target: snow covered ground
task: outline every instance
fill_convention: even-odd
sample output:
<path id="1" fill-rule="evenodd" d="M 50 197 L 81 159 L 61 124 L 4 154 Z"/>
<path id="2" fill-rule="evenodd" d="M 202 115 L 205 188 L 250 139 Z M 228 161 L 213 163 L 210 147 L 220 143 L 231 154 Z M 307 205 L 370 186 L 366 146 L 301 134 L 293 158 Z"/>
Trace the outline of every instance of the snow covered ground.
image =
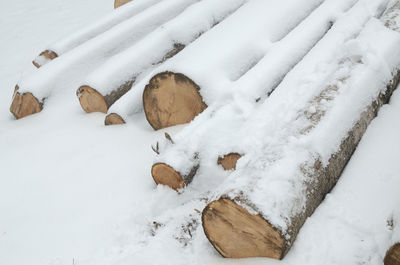
<path id="1" fill-rule="evenodd" d="M 72 82 L 70 89 L 54 92 L 41 113 L 16 121 L 8 110 L 14 86 L 24 76 L 35 69 L 30 61 L 49 43 L 110 12 L 113 6 L 112 0 L 34 0 L 0 1 L 0 197 L 0 265 L 162 264 L 294 264 L 298 265 L 343 264 L 382 264 L 384 254 L 389 245 L 400 238 L 400 138 L 400 90 L 395 92 L 389 105 L 383 107 L 377 119 L 373 121 L 336 187 L 303 227 L 292 249 L 283 261 L 259 258 L 238 260 L 223 259 L 210 245 L 204 235 L 195 209 L 201 210 L 205 202 L 187 200 L 190 191 L 196 192 L 195 188 L 180 195 L 164 187 L 156 187 L 150 175 L 154 154 L 149 147 L 167 131 L 173 136 L 182 126 L 154 132 L 147 123 L 143 114 L 138 114 L 127 125 L 104 127 L 104 114 L 84 114 L 75 95 L 77 85 Z M 182 218 L 192 217 L 192 226 L 182 229 Z M 182 234 L 178 231 L 187 229 L 192 232 Z M 167 225 L 160 227 L 153 220 Z"/>

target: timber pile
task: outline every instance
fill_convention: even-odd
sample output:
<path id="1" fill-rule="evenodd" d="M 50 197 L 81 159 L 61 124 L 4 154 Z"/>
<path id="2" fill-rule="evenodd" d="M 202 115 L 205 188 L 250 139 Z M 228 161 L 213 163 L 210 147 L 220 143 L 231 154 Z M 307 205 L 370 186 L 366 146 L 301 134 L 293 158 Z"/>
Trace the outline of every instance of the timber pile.
<path id="1" fill-rule="evenodd" d="M 280 259 L 288 252 L 305 220 L 313 213 L 325 196 L 334 186 L 370 122 L 377 114 L 381 106 L 387 103 L 400 78 L 400 53 L 397 47 L 400 45 L 400 37 L 396 20 L 399 4 L 387 10 L 380 21 L 372 17 L 382 14 L 381 1 L 369 2 L 370 12 L 365 10 L 362 1 L 355 5 L 348 13 L 335 23 L 330 31 L 304 59 L 291 71 L 270 96 L 243 124 L 243 128 L 237 137 L 230 137 L 230 142 L 238 141 L 229 147 L 239 147 L 238 153 L 245 153 L 246 166 L 239 166 L 215 192 L 218 199 L 212 202 L 203 210 L 202 219 L 205 234 L 221 256 L 238 258 L 262 256 Z M 186 159 L 176 161 L 176 156 L 182 153 L 182 146 L 194 140 L 189 135 L 202 127 L 206 127 L 206 132 L 216 130 L 221 124 L 217 122 L 207 113 L 211 119 L 197 119 L 170 143 L 165 144 L 157 161 L 158 164 L 175 156 L 174 167 L 164 162 L 177 173 L 176 168 L 182 168 L 182 172 L 189 172 L 193 166 L 199 167 L 201 161 L 192 157 L 185 147 L 183 155 Z M 209 145 L 201 149 L 200 142 L 195 147 L 202 158 L 211 154 L 203 155 L 199 150 L 212 149 L 214 135 L 207 140 Z M 317 75 L 312 84 L 304 80 L 304 76 L 309 76 L 313 73 Z M 346 49 L 352 45 L 361 48 L 349 53 Z M 327 67 L 315 72 L 324 62 L 328 63 Z M 218 141 L 226 135 L 223 129 Z M 195 133 L 195 138 L 202 138 L 201 133 Z M 389 69 L 377 73 L 375 69 Z M 281 189 L 281 194 L 276 194 L 276 188 Z M 240 146 L 239 142 L 244 142 L 245 146 Z M 212 116 L 219 116 L 217 111 Z M 263 141 L 265 135 L 270 136 Z M 204 131 L 204 137 L 209 135 Z"/>
<path id="2" fill-rule="evenodd" d="M 228 87 L 242 99 L 246 99 L 251 106 L 255 107 L 259 98 L 264 98 L 273 91 L 277 84 L 314 46 L 319 40 L 330 39 L 325 34 L 333 24 L 331 18 L 337 16 L 351 7 L 352 1 L 340 1 L 331 0 L 325 2 L 316 9 L 286 36 L 279 41 L 275 47 L 269 50 L 259 63 Z M 192 124 L 186 129 L 187 133 L 183 132 L 176 142 L 184 141 L 180 144 L 174 145 L 169 144 L 158 157 L 156 163 L 158 170 L 153 170 L 152 175 L 157 184 L 169 185 L 168 179 L 164 176 L 173 169 L 176 175 L 180 175 L 184 186 L 189 184 L 192 179 L 184 177 L 194 168 L 199 166 L 197 160 L 192 159 L 201 147 L 191 144 L 199 141 L 194 141 L 194 137 L 207 139 L 211 138 L 218 139 L 218 143 L 212 144 L 220 148 L 213 153 L 207 152 L 206 157 L 211 157 L 226 170 L 235 169 L 237 160 L 244 154 L 244 150 L 233 150 L 229 143 L 223 144 L 225 138 L 231 143 L 230 137 L 222 137 L 223 134 L 230 135 L 232 131 L 239 131 L 241 126 L 247 119 L 247 115 L 238 115 L 232 117 L 232 113 L 238 113 L 236 106 L 228 104 L 219 109 L 214 104 L 210 111 L 214 113 L 218 110 L 219 115 L 214 115 L 212 119 L 205 114 L 201 118 L 205 121 Z M 185 152 L 178 155 L 187 162 L 181 164 L 176 164 L 176 150 L 180 148 L 185 145 Z M 209 131 L 215 131 L 217 127 L 220 134 L 209 137 Z M 231 118 L 230 123 L 225 122 L 227 116 Z M 348 26 L 342 24 L 342 29 Z M 201 137 L 201 131 L 206 135 Z M 360 24 L 353 24 L 357 28 Z M 165 173 L 161 168 L 165 166 Z M 221 128 L 222 123 L 225 127 Z"/>

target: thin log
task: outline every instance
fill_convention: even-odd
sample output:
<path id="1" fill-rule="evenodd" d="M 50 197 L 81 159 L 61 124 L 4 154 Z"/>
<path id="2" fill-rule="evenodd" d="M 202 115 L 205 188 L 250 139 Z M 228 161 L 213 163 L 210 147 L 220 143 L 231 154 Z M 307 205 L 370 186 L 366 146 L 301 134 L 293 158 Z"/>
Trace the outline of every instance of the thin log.
<path id="1" fill-rule="evenodd" d="M 124 124 L 126 123 L 122 117 L 115 113 L 111 113 L 107 115 L 105 119 L 105 125 L 117 125 Z"/>
<path id="2" fill-rule="evenodd" d="M 57 53 L 53 52 L 55 51 L 48 50 L 44 50 L 46 51 L 41 52 L 39 56 L 39 57 L 32 61 L 33 65 L 38 68 L 39 68 L 43 65 L 49 61 L 50 61 L 58 57 Z"/>
<path id="3" fill-rule="evenodd" d="M 40 112 L 42 110 L 43 104 L 31 93 L 30 92 L 26 93 L 22 93 L 22 94 L 18 92 L 18 86 L 16 86 L 14 92 L 13 99 L 12 103 L 10 107 L 10 112 L 18 119 L 22 118 L 26 116 Z"/>
<path id="4" fill-rule="evenodd" d="M 393 245 L 387 252 L 384 259 L 384 265 L 400 265 L 400 243 L 397 243 Z"/>
<path id="5" fill-rule="evenodd" d="M 158 184 L 166 185 L 168 186 L 175 190 L 178 190 L 184 187 L 189 184 L 192 180 L 194 175 L 195 175 L 198 168 L 198 165 L 194 166 L 191 170 L 187 175 L 183 175 L 176 171 L 170 166 L 164 163 L 157 163 L 152 166 L 152 168 L 151 173 L 153 178 L 157 185 Z"/>
<path id="6" fill-rule="evenodd" d="M 237 161 L 243 156 L 238 153 L 230 153 L 226 155 L 225 155 L 222 157 L 218 157 L 218 159 L 217 164 L 222 166 L 224 169 L 225 170 L 235 170 L 236 168 Z"/>
<path id="7" fill-rule="evenodd" d="M 202 112 L 207 106 L 203 101 L 199 91 L 200 90 L 199 86 L 190 79 L 184 75 L 179 73 L 163 72 L 154 76 L 146 86 L 143 95 L 143 105 L 146 117 L 151 126 L 156 130 L 167 127 L 189 122 L 196 116 Z"/>
<path id="8" fill-rule="evenodd" d="M 117 8 L 127 3 L 133 1 L 131 0 L 115 0 L 114 3 L 114 8 Z"/>

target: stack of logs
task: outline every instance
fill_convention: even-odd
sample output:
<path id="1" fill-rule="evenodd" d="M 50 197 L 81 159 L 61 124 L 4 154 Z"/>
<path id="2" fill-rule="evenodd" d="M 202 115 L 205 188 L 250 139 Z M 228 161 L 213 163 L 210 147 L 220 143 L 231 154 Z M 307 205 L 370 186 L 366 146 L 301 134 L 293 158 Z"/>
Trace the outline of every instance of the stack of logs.
<path id="1" fill-rule="evenodd" d="M 344 47 L 349 39 L 380 49 L 388 49 L 400 40 L 396 18 L 400 8 L 400 1 L 388 7 L 378 22 L 376 18 L 382 13 L 380 0 L 371 1 L 368 8 L 364 8 L 365 0 L 356 4 L 351 0 L 296 0 L 276 8 L 269 1 L 247 0 L 157 0 L 115 0 L 115 11 L 105 19 L 55 44 L 41 53 L 32 63 L 38 68 L 37 76 L 52 76 L 40 83 L 24 80 L 16 86 L 10 110 L 17 119 L 39 112 L 43 109 L 45 100 L 50 94 L 47 89 L 68 65 L 87 62 L 89 68 L 76 92 L 82 108 L 87 112 L 106 112 L 105 125 L 124 124 L 131 114 L 143 108 L 149 124 L 156 130 L 196 120 L 183 130 L 184 137 L 173 140 L 168 134 L 167 143 L 152 167 L 151 173 L 155 183 L 166 185 L 175 190 L 182 190 L 192 182 L 202 164 L 200 157 L 207 155 L 216 158 L 215 164 L 230 172 L 230 178 L 240 178 L 246 187 L 229 186 L 215 189 L 218 198 L 207 205 L 202 212 L 203 229 L 210 242 L 222 256 L 234 258 L 251 257 L 267 257 L 282 259 L 289 250 L 302 226 L 335 185 L 372 119 L 376 117 L 381 106 L 389 100 L 400 79 L 400 61 L 385 58 L 391 71 L 391 76 L 385 76 L 386 84 L 381 84 L 370 76 L 372 67 L 361 65 L 350 56 L 336 57 L 337 46 Z M 213 140 L 222 150 L 208 153 L 198 146 L 186 148 L 181 158 L 187 162 L 184 166 L 174 164 L 175 155 L 185 146 L 201 137 L 206 139 L 209 131 L 229 138 L 235 128 L 219 128 L 220 123 L 229 121 L 233 124 L 240 123 L 248 134 L 241 134 L 244 144 L 255 138 L 263 145 L 269 146 L 268 139 L 261 139 L 260 135 L 271 133 L 272 126 L 276 126 L 275 138 L 287 143 L 294 137 L 323 136 L 322 142 L 336 143 L 326 152 L 309 154 L 307 150 L 301 150 L 303 156 L 288 166 L 295 188 L 306 192 L 297 194 L 295 200 L 284 201 L 295 214 L 287 215 L 282 211 L 287 230 L 270 220 L 261 199 L 253 198 L 250 193 L 266 176 L 262 171 L 285 160 L 269 159 L 266 152 L 252 153 L 253 145 L 232 145 L 231 141 Z M 307 90 L 299 88 L 304 76 L 313 74 L 317 65 L 332 61 L 336 68 L 325 76 L 324 82 L 316 82 Z M 361 86 L 368 79 L 373 91 L 347 90 L 349 98 L 363 105 L 361 110 L 356 111 L 350 106 L 341 103 L 340 92 L 344 91 L 348 78 Z M 343 134 L 338 136 L 320 125 L 335 120 L 327 114 L 325 102 L 338 119 L 351 119 L 352 124 L 343 124 Z M 239 96 L 255 110 L 243 118 L 233 111 L 229 116 L 223 115 L 227 108 L 239 109 L 235 100 Z M 400 244 L 396 243 L 388 252 L 384 260 L 385 265 L 400 264 Z M 277 115 L 283 98 L 293 98 L 293 108 L 284 113 L 290 122 L 279 120 L 281 116 Z M 387 44 L 374 43 L 370 36 L 374 29 L 389 40 Z M 359 77 L 351 76 L 359 72 L 349 70 L 350 76 L 339 76 L 343 67 L 366 70 Z M 248 168 L 257 168 L 259 175 L 253 176 L 251 171 L 238 163 L 246 156 L 251 157 Z M 99 54 L 110 57 L 99 67 L 95 57 Z M 297 201 L 304 201 L 304 210 L 295 209 Z M 182 24 L 193 25 L 184 32 L 179 32 Z M 291 97 L 297 90 L 303 92 L 300 98 Z M 268 187 L 258 185 L 258 189 L 268 192 Z M 100 40 L 97 44 L 89 41 L 96 37 Z M 252 30 L 235 33 L 238 28 Z M 213 114 L 206 113 L 206 108 L 212 108 Z M 271 147 L 279 155 L 280 149 Z M 288 130 L 292 135 L 283 135 Z M 95 50 L 92 55 L 86 51 Z M 236 96 L 227 97 L 230 92 Z M 305 184 L 301 179 L 309 179 Z"/>

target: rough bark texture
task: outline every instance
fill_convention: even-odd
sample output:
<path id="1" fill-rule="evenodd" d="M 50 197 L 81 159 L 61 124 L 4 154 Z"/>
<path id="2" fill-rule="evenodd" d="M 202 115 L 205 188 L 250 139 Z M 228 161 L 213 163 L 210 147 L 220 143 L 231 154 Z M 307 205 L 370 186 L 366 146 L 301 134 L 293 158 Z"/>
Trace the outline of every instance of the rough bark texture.
<path id="1" fill-rule="evenodd" d="M 16 86 L 14 92 L 13 99 L 12 103 L 10 107 L 10 111 L 15 117 L 15 118 L 19 119 L 32 114 L 37 113 L 41 111 L 43 107 L 43 103 L 38 100 L 32 93 L 24 93 L 22 94 L 18 92 L 18 86 Z"/>
<path id="2" fill-rule="evenodd" d="M 107 115 L 105 119 L 105 125 L 115 125 L 124 124 L 126 123 L 123 118 L 119 115 L 115 113 L 111 113 Z"/>
<path id="3" fill-rule="evenodd" d="M 229 233 L 234 234 L 239 234 L 245 232 L 253 240 L 266 243 L 263 253 L 257 253 L 258 256 L 277 258 L 283 258 L 293 243 L 300 229 L 306 220 L 314 211 L 322 201 L 327 193 L 329 193 L 338 180 L 344 168 L 351 157 L 368 126 L 372 119 L 376 117 L 381 106 L 389 101 L 391 94 L 399 83 L 400 71 L 397 71 L 387 86 L 385 92 L 380 94 L 361 114 L 358 120 L 341 144 L 338 152 L 332 154 L 327 166 L 323 168 L 320 160 L 310 161 L 302 166 L 302 172 L 309 181 L 305 184 L 307 188 L 307 200 L 305 210 L 301 213 L 290 218 L 288 222 L 288 228 L 286 234 L 282 234 L 280 231 L 276 230 L 285 241 L 283 246 L 279 248 L 281 252 L 279 256 L 275 250 L 269 250 L 269 243 L 255 230 L 246 231 L 247 222 L 253 222 L 254 215 L 247 213 L 247 215 L 240 212 L 233 214 L 231 208 L 223 207 L 219 210 L 218 215 L 213 215 L 213 218 L 203 218 L 203 227 L 210 241 L 217 250 L 225 257 L 238 257 L 235 250 L 242 248 L 241 243 L 230 240 L 226 241 L 221 237 L 228 236 L 209 228 L 224 222 L 231 224 L 237 222 L 235 219 L 250 220 L 239 222 L 236 228 L 232 229 Z M 237 198 L 231 203 L 239 202 L 247 205 L 251 207 L 252 203 L 243 198 Z M 215 208 L 215 204 L 212 204 L 203 211 L 203 216 L 208 216 L 211 208 Z M 245 253 L 239 257 L 251 257 L 255 253 L 249 252 L 240 252 Z M 269 225 L 268 219 L 264 222 Z M 231 239 L 236 236 L 230 235 Z M 260 217 L 264 214 L 260 212 Z"/>
<path id="4" fill-rule="evenodd" d="M 194 166 L 191 170 L 187 175 L 183 176 L 178 172 L 170 166 L 164 163 L 157 163 L 152 166 L 152 168 L 151 173 L 154 180 L 157 184 L 161 184 L 166 185 L 170 187 L 175 190 L 181 189 L 182 188 L 189 184 L 193 179 L 193 178 L 197 171 L 199 166 L 198 165 Z"/>
<path id="5" fill-rule="evenodd" d="M 241 155 L 237 153 L 230 153 L 228 154 L 218 158 L 217 164 L 221 165 L 224 169 L 225 170 L 235 170 L 236 168 L 237 161 L 241 158 Z"/>
<path id="6" fill-rule="evenodd" d="M 41 52 L 39 56 L 43 56 L 44 57 L 48 60 L 52 60 L 56 58 L 57 57 L 59 56 L 54 52 L 49 50 L 44 50 L 46 51 Z M 38 68 L 39 68 L 43 65 L 40 65 L 37 61 L 33 60 L 35 61 L 32 61 L 33 65 Z"/>
<path id="7" fill-rule="evenodd" d="M 127 3 L 133 1 L 131 0 L 115 0 L 114 3 L 114 8 L 117 8 Z"/>
<path id="8" fill-rule="evenodd" d="M 400 243 L 397 243 L 393 245 L 387 252 L 384 259 L 384 265 L 400 265 Z"/>
<path id="9" fill-rule="evenodd" d="M 143 95 L 143 105 L 147 119 L 151 126 L 156 130 L 172 126 L 189 122 L 196 116 L 204 110 L 207 106 L 203 101 L 199 92 L 200 88 L 190 79 L 184 75 L 179 73 L 163 72 L 154 76 L 146 86 Z"/>

